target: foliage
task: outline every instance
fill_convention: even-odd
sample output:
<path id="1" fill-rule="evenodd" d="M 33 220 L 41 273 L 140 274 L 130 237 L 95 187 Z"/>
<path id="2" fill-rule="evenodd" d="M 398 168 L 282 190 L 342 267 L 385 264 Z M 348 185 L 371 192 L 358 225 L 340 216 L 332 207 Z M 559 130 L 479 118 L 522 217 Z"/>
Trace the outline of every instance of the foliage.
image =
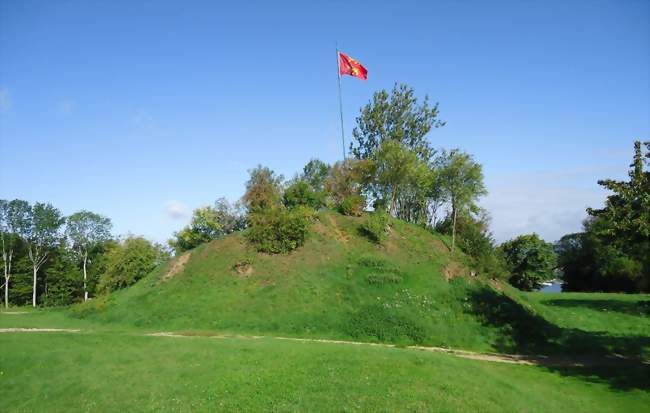
<path id="1" fill-rule="evenodd" d="M 318 159 L 312 159 L 303 167 L 303 172 L 301 176 L 301 180 L 306 181 L 314 192 L 320 192 L 324 191 L 325 181 L 331 169 L 329 165 Z"/>
<path id="2" fill-rule="evenodd" d="M 288 210 L 282 207 L 278 207 L 248 214 L 249 227 L 246 233 L 246 238 L 258 251 L 262 252 L 275 254 L 280 253 L 287 253 L 303 245 L 305 241 L 313 214 L 313 210 L 303 207 L 298 207 Z"/>
<path id="3" fill-rule="evenodd" d="M 246 190 L 243 198 L 243 202 L 249 213 L 259 212 L 279 205 L 282 197 L 282 183 L 284 179 L 282 175 L 277 175 L 269 168 L 258 165 L 259 166 L 249 171 L 250 177 L 246 184 Z"/>
<path id="4" fill-rule="evenodd" d="M 244 229 L 245 225 L 245 219 L 238 204 L 232 205 L 224 198 L 221 198 L 216 201 L 214 206 L 209 206 L 198 208 L 194 210 L 190 224 L 180 231 L 174 233 L 174 237 L 167 242 L 175 251 L 178 254 L 229 234 Z"/>
<path id="5" fill-rule="evenodd" d="M 650 165 L 650 142 L 645 142 L 646 152 L 644 156 L 641 143 L 637 141 L 634 145 L 634 155 L 629 173 L 630 181 L 600 180 L 599 184 L 613 193 L 607 197 L 604 208 L 600 209 L 587 208 L 590 218 L 583 223 L 583 233 L 565 235 L 557 244 L 560 266 L 563 270 L 564 288 L 569 291 L 601 291 L 650 292 L 650 171 L 643 169 Z"/>
<path id="6" fill-rule="evenodd" d="M 358 159 L 374 159 L 381 144 L 387 140 L 392 140 L 402 144 L 407 148 L 415 152 L 419 159 L 428 161 L 433 151 L 426 137 L 427 133 L 433 128 L 444 126 L 444 122 L 438 120 L 438 105 L 430 106 L 426 95 L 423 102 L 419 104 L 413 89 L 405 84 L 395 85 L 390 93 L 385 90 L 377 92 L 373 95 L 372 101 L 362 108 L 356 120 L 357 124 L 353 131 L 353 136 L 356 142 L 351 145 L 351 153 Z"/>
<path id="7" fill-rule="evenodd" d="M 458 247 L 470 258 L 472 269 L 479 274 L 486 275 L 492 278 L 502 278 L 506 276 L 507 272 L 499 254 L 497 253 L 494 239 L 489 230 L 489 217 L 486 211 L 480 210 L 477 214 L 473 214 L 467 211 L 458 216 L 456 228 Z M 435 230 L 442 234 L 451 235 L 453 230 L 453 216 L 447 216 L 444 220 L 437 223 Z"/>
<path id="8" fill-rule="evenodd" d="M 378 244 L 384 243 L 389 227 L 389 220 L 387 215 L 382 212 L 378 211 L 367 215 L 367 217 L 361 225 L 362 232 L 372 241 Z"/>
<path id="9" fill-rule="evenodd" d="M 451 204 L 452 230 L 452 252 L 455 246 L 456 224 L 458 214 L 466 210 L 473 212 L 478 212 L 478 208 L 475 203 L 479 197 L 487 194 L 483 181 L 483 175 L 481 165 L 475 162 L 470 155 L 459 150 L 455 149 L 448 152 L 444 152 L 442 156 L 441 168 L 437 177 L 438 183 L 447 194 L 448 199 Z"/>
<path id="10" fill-rule="evenodd" d="M 136 237 L 132 236 L 127 238 L 114 248 L 108 251 L 106 272 L 101 276 L 98 288 L 101 292 L 108 292 L 127 287 L 135 283 L 152 271 L 155 267 L 168 258 L 168 254 L 163 249 L 160 245 L 154 244 L 142 237 Z"/>
<path id="11" fill-rule="evenodd" d="M 509 283 L 522 290 L 530 291 L 541 287 L 543 282 L 553 279 L 554 275 L 553 271 L 556 267 L 557 259 L 552 244 L 546 242 L 539 238 L 537 234 L 531 234 L 527 235 L 521 235 L 514 239 L 501 244 L 498 249 L 510 274 Z"/>
<path id="12" fill-rule="evenodd" d="M 110 219 L 89 211 L 82 210 L 67 217 L 65 233 L 71 244 L 71 247 L 81 255 L 85 254 L 96 245 L 109 240 L 112 237 L 110 232 L 112 225 Z"/>
<path id="13" fill-rule="evenodd" d="M 325 186 L 327 193 L 338 210 L 345 215 L 350 215 L 359 216 L 366 205 L 366 199 L 361 195 L 362 184 L 366 181 L 373 166 L 371 162 L 348 159 L 343 162 L 338 162 L 333 165 L 325 182 Z"/>
<path id="14" fill-rule="evenodd" d="M 303 206 L 312 208 L 316 210 L 322 207 L 325 203 L 323 191 L 317 192 L 313 189 L 307 181 L 301 180 L 296 180 L 285 189 L 283 199 L 285 206 L 290 209 L 299 206 Z"/>

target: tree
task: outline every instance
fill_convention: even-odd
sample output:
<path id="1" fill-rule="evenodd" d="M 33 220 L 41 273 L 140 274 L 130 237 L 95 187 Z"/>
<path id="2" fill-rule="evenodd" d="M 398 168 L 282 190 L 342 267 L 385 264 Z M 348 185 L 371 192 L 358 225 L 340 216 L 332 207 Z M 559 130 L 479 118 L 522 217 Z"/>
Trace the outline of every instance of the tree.
<path id="1" fill-rule="evenodd" d="M 97 245 L 110 239 L 111 235 L 110 231 L 112 226 L 110 219 L 89 211 L 82 210 L 68 217 L 65 233 L 71 244 L 71 247 L 82 261 L 83 277 L 84 301 L 88 300 L 88 284 L 87 267 L 89 251 L 97 246 Z"/>
<path id="2" fill-rule="evenodd" d="M 336 208 L 345 215 L 360 215 L 366 205 L 366 200 L 362 193 L 363 185 L 368 182 L 370 176 L 374 175 L 374 161 L 366 160 L 345 159 L 347 160 L 337 162 L 333 165 L 325 182 L 325 188 L 328 195 Z"/>
<path id="3" fill-rule="evenodd" d="M 650 291 L 650 171 L 646 170 L 650 163 L 650 142 L 642 143 L 638 141 L 634 143 L 634 154 L 629 173 L 630 181 L 602 180 L 597 182 L 610 191 L 603 208 L 599 209 L 588 208 L 589 219 L 584 221 L 582 233 L 568 235 L 562 238 L 556 247 L 560 257 L 560 265 L 563 271 L 564 289 L 571 291 L 614 291 L 637 292 Z"/>
<path id="4" fill-rule="evenodd" d="M 475 162 L 469 154 L 462 152 L 457 149 L 448 152 L 444 152 L 442 156 L 441 167 L 438 177 L 438 184 L 444 189 L 451 204 L 451 211 L 453 223 L 452 230 L 452 246 L 451 250 L 454 251 L 455 245 L 457 216 L 459 212 L 468 209 L 472 211 L 478 211 L 475 201 L 480 197 L 487 194 L 483 181 L 483 175 L 481 165 Z"/>
<path id="5" fill-rule="evenodd" d="M 194 210 L 190 224 L 180 231 L 174 233 L 174 237 L 168 241 L 169 245 L 174 249 L 177 254 L 194 248 L 200 245 L 222 237 L 233 232 L 241 230 L 245 227 L 245 219 L 238 204 L 232 205 L 224 198 L 220 198 L 216 201 L 214 206 L 205 206 Z"/>
<path id="6" fill-rule="evenodd" d="M 285 178 L 281 175 L 277 175 L 269 168 L 258 165 L 257 167 L 249 171 L 250 177 L 246 184 L 246 191 L 243 197 L 243 202 L 249 212 L 255 212 L 275 207 L 281 204 L 282 192 L 282 184 Z"/>
<path id="7" fill-rule="evenodd" d="M 530 234 L 528 235 L 521 235 L 514 239 L 501 244 L 498 249 L 503 258 L 510 275 L 509 282 L 514 286 L 520 289 L 528 291 L 540 288 L 543 282 L 554 278 L 553 270 L 554 270 L 557 262 L 557 258 L 552 245 L 539 238 L 537 234 Z"/>
<path id="8" fill-rule="evenodd" d="M 457 238 L 457 246 L 470 258 L 472 267 L 480 274 L 486 274 L 493 278 L 501 278 L 505 276 L 506 270 L 499 254 L 497 254 L 495 242 L 489 228 L 490 218 L 486 210 L 480 209 L 477 214 L 466 211 L 458 215 L 456 232 Z M 447 216 L 444 220 L 441 221 L 433 228 L 440 233 L 451 235 L 453 230 L 453 216 Z"/>
<path id="9" fill-rule="evenodd" d="M 398 203 L 401 198 L 403 187 L 407 186 L 409 182 L 415 174 L 418 166 L 418 160 L 417 155 L 414 151 L 408 150 L 401 142 L 394 140 L 386 140 L 379 146 L 375 162 L 375 181 L 379 189 L 378 193 L 382 199 L 388 201 L 388 212 L 394 216 L 398 216 L 399 210 L 399 205 Z"/>
<path id="10" fill-rule="evenodd" d="M 303 180 L 297 180 L 289 185 L 284 192 L 283 199 L 284 205 L 288 208 L 293 208 L 297 206 L 306 206 L 316 210 L 324 205 L 324 193 L 314 191 L 308 182 Z"/>
<path id="11" fill-rule="evenodd" d="M 322 192 L 324 188 L 325 181 L 328 175 L 331 168 L 328 164 L 318 159 L 312 159 L 303 167 L 303 172 L 301 176 L 301 180 L 306 181 L 314 192 Z"/>
<path id="12" fill-rule="evenodd" d="M 29 215 L 30 223 L 26 239 L 27 240 L 28 254 L 30 260 L 32 264 L 33 277 L 32 298 L 32 305 L 36 308 L 37 286 L 37 274 L 42 265 L 47 261 L 49 252 L 55 245 L 59 239 L 59 231 L 64 221 L 59 210 L 54 207 L 50 204 L 40 203 L 37 202 L 33 207 Z"/>
<path id="13" fill-rule="evenodd" d="M 9 290 L 10 280 L 12 273 L 12 263 L 14 256 L 16 245 L 26 233 L 29 224 L 30 204 L 26 201 L 16 199 L 11 201 L 0 200 L 0 236 L 2 243 L 2 255 L 4 267 L 4 296 L 5 308 L 9 307 Z"/>
<path id="14" fill-rule="evenodd" d="M 158 265 L 168 258 L 168 255 L 160 245 L 152 243 L 144 238 L 131 236 L 127 238 L 117 246 L 108 251 L 107 258 L 107 266 L 106 271 L 100 278 L 100 284 L 98 288 L 101 292 L 108 292 L 127 287 L 133 284 L 147 275 Z"/>
<path id="15" fill-rule="evenodd" d="M 377 154 L 377 150 L 385 140 L 393 140 L 402 144 L 407 148 L 415 152 L 419 159 L 428 161 L 433 153 L 426 136 L 431 129 L 444 126 L 445 122 L 438 120 L 438 103 L 430 107 L 427 95 L 422 104 L 418 104 L 413 88 L 403 84 L 395 84 L 390 94 L 384 90 L 375 93 L 371 102 L 364 106 L 356 120 L 357 124 L 353 131 L 354 142 L 350 145 L 351 153 L 358 159 L 373 159 Z"/>

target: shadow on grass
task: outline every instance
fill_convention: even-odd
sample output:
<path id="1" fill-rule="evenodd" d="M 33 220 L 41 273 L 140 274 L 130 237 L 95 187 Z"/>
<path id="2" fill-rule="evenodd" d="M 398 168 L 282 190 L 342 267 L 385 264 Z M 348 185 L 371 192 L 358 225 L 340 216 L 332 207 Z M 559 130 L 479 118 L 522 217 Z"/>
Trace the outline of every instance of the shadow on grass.
<path id="1" fill-rule="evenodd" d="M 540 302 L 543 305 L 569 308 L 567 307 L 587 308 L 600 311 L 607 311 L 616 312 L 639 316 L 643 316 L 650 315 L 650 300 L 634 302 L 632 301 L 610 300 L 593 300 L 571 299 L 552 299 L 550 300 L 544 300 Z"/>
<path id="2" fill-rule="evenodd" d="M 498 328 L 501 332 L 500 339 L 494 344 L 498 351 L 506 353 L 556 355 L 561 356 L 573 356 L 580 361 L 574 366 L 545 366 L 550 370 L 569 376 L 578 376 L 588 380 L 608 383 L 611 387 L 621 390 L 641 389 L 650 390 L 650 366 L 644 362 L 643 356 L 650 346 L 650 336 L 613 336 L 605 333 L 589 332 L 572 328 L 563 328 L 555 325 L 505 294 L 501 293 L 490 288 L 485 287 L 470 293 L 471 311 L 483 324 Z"/>

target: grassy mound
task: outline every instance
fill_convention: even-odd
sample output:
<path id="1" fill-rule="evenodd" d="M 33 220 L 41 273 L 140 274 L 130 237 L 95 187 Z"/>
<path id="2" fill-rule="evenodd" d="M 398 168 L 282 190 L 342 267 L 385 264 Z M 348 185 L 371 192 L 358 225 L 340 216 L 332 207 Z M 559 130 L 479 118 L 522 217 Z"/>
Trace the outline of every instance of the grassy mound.
<path id="1" fill-rule="evenodd" d="M 450 254 L 446 238 L 398 220 L 390 220 L 390 229 L 381 243 L 369 238 L 363 229 L 366 217 L 348 217 L 330 211 L 319 213 L 304 246 L 287 255 L 259 254 L 249 247 L 241 234 L 215 241 L 176 258 L 130 288 L 74 308 L 73 315 L 90 320 L 124 324 L 151 330 L 214 330 L 237 333 L 296 336 L 428 345 L 510 353 L 577 354 L 621 354 L 647 358 L 650 348 L 650 325 L 633 321 L 646 318 L 643 296 L 592 302 L 589 294 L 580 301 L 571 295 L 525 294 L 504 285 L 470 276 L 463 254 Z M 612 321 L 620 326 L 621 317 L 631 319 L 626 321 L 635 330 L 611 331 Z M 574 306 L 585 316 L 572 321 Z M 618 310 L 610 312 L 600 310 L 617 306 Z M 613 316 L 626 311 L 635 313 Z M 587 314 L 598 310 L 598 316 Z"/>
<path id="2" fill-rule="evenodd" d="M 385 240 L 380 244 L 368 238 L 361 228 L 367 217 L 349 217 L 328 211 L 319 213 L 304 246 L 288 255 L 270 255 L 257 253 L 247 245 L 241 233 L 202 246 L 158 269 L 133 287 L 75 308 L 77 316 L 153 329 L 198 330 L 204 329 L 238 332 L 293 335 L 426 344 L 489 350 L 498 333 L 492 326 L 486 325 L 468 311 L 470 293 L 483 285 L 468 275 L 469 271 L 462 263 L 462 255 L 451 256 L 446 239 L 416 226 L 393 220 Z"/>

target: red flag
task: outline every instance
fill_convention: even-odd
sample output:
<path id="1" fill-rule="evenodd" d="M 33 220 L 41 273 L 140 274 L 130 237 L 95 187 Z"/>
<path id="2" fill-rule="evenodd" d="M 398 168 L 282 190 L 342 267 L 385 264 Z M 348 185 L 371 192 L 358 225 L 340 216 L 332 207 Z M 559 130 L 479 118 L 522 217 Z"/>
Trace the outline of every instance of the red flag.
<path id="1" fill-rule="evenodd" d="M 354 59 L 345 54 L 341 52 L 338 52 L 339 58 L 339 75 L 349 75 L 363 80 L 367 80 L 367 69 Z"/>

